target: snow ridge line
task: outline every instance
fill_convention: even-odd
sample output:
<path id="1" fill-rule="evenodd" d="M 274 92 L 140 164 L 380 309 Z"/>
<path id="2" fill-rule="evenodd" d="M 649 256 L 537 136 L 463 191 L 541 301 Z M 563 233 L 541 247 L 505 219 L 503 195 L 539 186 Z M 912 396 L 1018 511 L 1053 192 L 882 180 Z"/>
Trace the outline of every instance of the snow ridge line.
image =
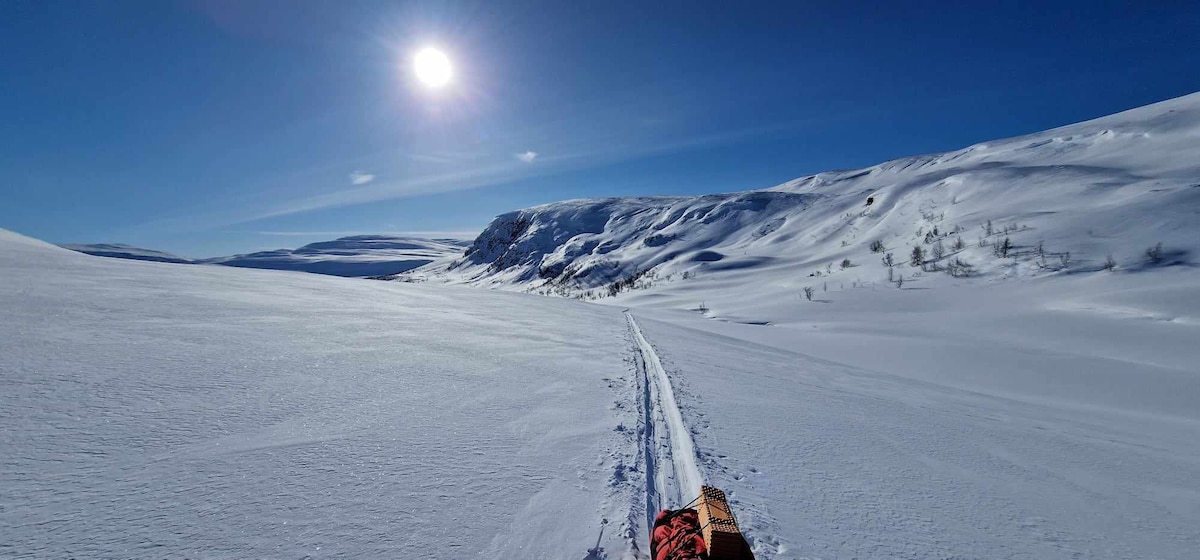
<path id="1" fill-rule="evenodd" d="M 645 459 L 647 526 L 652 527 L 655 514 L 663 507 L 664 499 L 678 508 L 699 494 L 703 477 L 697 464 L 693 440 L 684 422 L 669 379 L 659 357 L 638 326 L 632 314 L 625 312 L 633 340 L 638 347 L 642 408 L 641 412 L 644 421 L 643 440 Z M 666 446 L 659 442 L 663 433 L 666 437 Z"/>

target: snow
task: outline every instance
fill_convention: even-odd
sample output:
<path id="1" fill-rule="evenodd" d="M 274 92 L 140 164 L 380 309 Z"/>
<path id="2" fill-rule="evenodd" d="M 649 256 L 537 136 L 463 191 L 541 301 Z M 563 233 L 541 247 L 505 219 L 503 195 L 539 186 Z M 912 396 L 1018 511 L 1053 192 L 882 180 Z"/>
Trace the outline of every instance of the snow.
<path id="1" fill-rule="evenodd" d="M 64 248 L 97 256 L 161 262 L 207 264 L 279 270 L 290 270 L 349 277 L 384 276 L 407 271 L 441 259 L 461 254 L 467 243 L 454 239 L 432 239 L 383 235 L 357 235 L 329 241 L 312 243 L 296 249 L 284 249 L 196 260 L 185 259 L 165 252 L 119 244 L 63 244 Z"/>
<path id="2" fill-rule="evenodd" d="M 199 262 L 238 267 L 301 271 L 349 277 L 382 276 L 408 271 L 439 259 L 461 254 L 465 243 L 451 239 L 431 239 L 382 235 L 361 235 L 341 238 L 331 241 L 313 243 L 293 250 L 283 249 L 208 259 Z"/>
<path id="3" fill-rule="evenodd" d="M 683 415 L 691 426 L 707 482 L 727 490 L 761 558 L 865 558 L 1191 558 L 1200 542 L 1200 415 L 1196 309 L 1200 308 L 1200 278 L 1192 268 L 1139 275 L 1094 275 L 1058 281 L 951 286 L 934 289 L 855 288 L 819 290 L 811 303 L 799 297 L 738 307 L 739 299 L 706 292 L 708 317 L 641 294 L 627 299 L 673 380 Z M 734 318 L 721 315 L 730 308 L 740 311 Z"/>
<path id="4" fill-rule="evenodd" d="M 764 191 L 709 196 L 571 201 L 508 213 L 496 219 L 463 256 L 446 257 L 404 276 L 410 283 L 94 258 L 0 230 L 0 530 L 0 557 L 200 557 L 645 558 L 648 523 L 656 509 L 690 502 L 700 482 L 723 488 L 758 559 L 1091 558 L 1190 559 L 1200 545 L 1200 269 L 1195 264 L 1200 184 L 1200 94 L 1060 129 L 852 171 L 819 174 Z M 935 225 L 941 233 L 961 226 L 966 247 L 952 255 L 970 261 L 976 272 L 965 279 L 907 263 L 909 253 Z M 882 240 L 907 282 L 898 290 L 869 241 Z M 592 296 L 596 303 L 509 293 L 518 290 Z M 640 270 L 646 273 L 609 298 L 603 288 Z M 1008 236 L 1017 247 L 1009 257 L 995 256 L 989 245 Z M 1143 251 L 1162 241 L 1161 262 L 1148 262 Z M 1099 266 L 1110 252 L 1120 264 L 1111 272 Z"/>
<path id="5" fill-rule="evenodd" d="M 160 251 L 135 247 L 123 244 L 62 244 L 61 247 L 90 255 L 160 262 L 189 263 L 193 261 L 172 254 Z"/>
<path id="6" fill-rule="evenodd" d="M 940 266 L 956 256 L 974 267 L 976 281 L 1096 271 L 1110 254 L 1123 270 L 1145 269 L 1145 250 L 1163 242 L 1163 265 L 1193 263 L 1200 231 L 1196 213 L 1200 194 L 1200 92 L 1118 114 L 1018 138 L 989 142 L 951 152 L 903 158 L 863 169 L 822 173 L 763 190 L 691 197 L 639 197 L 566 201 L 510 212 L 497 217 L 462 256 L 452 256 L 411 272 L 408 278 L 570 296 L 603 297 L 609 284 L 645 273 L 639 285 L 654 283 L 657 290 L 671 291 L 685 273 L 743 286 L 754 276 L 759 294 L 795 293 L 798 282 L 774 283 L 778 280 L 832 274 L 845 281 L 885 281 L 886 271 L 868 245 L 881 240 L 899 263 L 906 263 L 913 247 L 933 248 L 924 238 L 936 227 L 947 254 Z M 994 259 L 991 246 L 1007 237 L 1016 245 L 1011 258 Z M 857 265 L 850 274 L 839 271 L 844 258 Z M 960 238 L 965 246 L 960 252 L 951 248 Z M 1034 255 L 1039 242 L 1045 247 L 1041 256 Z"/>
<path id="7" fill-rule="evenodd" d="M 1194 260 L 1200 246 L 1200 93 L 1066 127 L 946 153 L 905 158 L 858 170 L 823 173 L 765 190 L 722 195 L 576 200 L 525 209 L 499 216 L 462 257 L 434 263 L 405 275 L 416 280 L 579 297 L 630 309 L 669 377 L 706 481 L 728 491 L 759 558 L 1070 558 L 1190 558 L 1200 546 L 1200 407 L 1200 348 L 1200 274 Z M 913 246 L 930 252 L 939 239 L 948 254 L 932 268 L 908 264 Z M 906 283 L 898 290 L 881 259 L 889 251 Z M 953 257 L 972 265 L 969 277 L 952 277 L 944 271 Z M 1006 236 L 1015 247 L 1006 258 L 992 253 Z M 1162 261 L 1151 263 L 1144 253 L 1162 242 Z M 1118 265 L 1109 272 L 1101 265 L 1110 254 Z M 885 253 L 871 252 L 871 241 L 882 241 Z"/>
<path id="8" fill-rule="evenodd" d="M 626 417 L 610 384 L 632 376 L 625 322 L 619 310 L 536 297 L 256 270 L 128 261 L 87 256 L 0 231 L 0 527 L 0 558 L 318 557 L 531 558 L 584 557 L 597 542 L 606 515 L 614 521 L 598 545 L 619 552 L 627 545 L 616 526 L 633 498 L 610 486 L 614 466 L 610 454 L 622 439 L 616 428 Z"/>
<path id="9" fill-rule="evenodd" d="M 652 460 L 654 476 L 647 481 L 647 525 L 653 525 L 655 514 L 665 508 L 688 504 L 698 496 L 704 479 L 696 462 L 696 452 L 671 386 L 671 379 L 667 374 L 658 355 L 642 333 L 633 315 L 626 311 L 625 318 L 629 320 L 629 331 L 637 346 L 638 371 L 643 375 L 639 382 L 644 392 L 642 411 L 643 438 L 646 443 L 646 457 Z"/>

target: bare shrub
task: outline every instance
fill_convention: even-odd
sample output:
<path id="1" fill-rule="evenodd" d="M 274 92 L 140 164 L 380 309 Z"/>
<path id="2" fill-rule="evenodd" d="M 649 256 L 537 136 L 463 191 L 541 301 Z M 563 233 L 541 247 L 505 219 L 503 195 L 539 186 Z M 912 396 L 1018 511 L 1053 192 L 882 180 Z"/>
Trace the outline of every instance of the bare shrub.
<path id="1" fill-rule="evenodd" d="M 1106 258 L 1106 259 L 1103 265 L 1102 265 L 1104 270 L 1111 271 L 1115 269 L 1117 265 L 1116 261 L 1110 253 Z"/>
<path id="2" fill-rule="evenodd" d="M 1161 241 L 1153 247 L 1149 248 L 1145 251 L 1147 262 L 1151 265 L 1157 265 L 1161 263 L 1163 259 L 1163 247 Z"/>
<path id="3" fill-rule="evenodd" d="M 973 266 L 960 258 L 957 257 L 948 262 L 946 270 L 952 277 L 959 278 L 971 276 L 974 272 Z"/>
<path id="4" fill-rule="evenodd" d="M 876 240 L 871 242 L 870 249 L 872 253 L 881 253 L 885 250 L 884 244 L 882 240 Z"/>
<path id="5" fill-rule="evenodd" d="M 811 287 L 804 287 L 803 290 L 805 297 L 808 301 L 812 301 L 812 298 L 815 290 Z"/>

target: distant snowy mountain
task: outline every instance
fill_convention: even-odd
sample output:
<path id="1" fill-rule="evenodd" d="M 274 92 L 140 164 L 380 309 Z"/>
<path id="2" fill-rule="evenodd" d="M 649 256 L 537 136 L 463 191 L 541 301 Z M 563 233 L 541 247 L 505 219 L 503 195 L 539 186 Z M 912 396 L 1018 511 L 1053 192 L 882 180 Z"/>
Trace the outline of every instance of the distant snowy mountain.
<path id="1" fill-rule="evenodd" d="M 198 262 L 239 267 L 299 271 L 348 277 L 360 277 L 386 275 L 407 271 L 440 259 L 461 254 L 467 242 L 453 239 L 432 239 L 378 235 L 360 235 L 341 238 L 331 241 L 313 243 L 293 250 L 283 249 L 207 259 Z"/>
<path id="2" fill-rule="evenodd" d="M 192 263 L 193 261 L 165 252 L 135 247 L 123 244 L 62 244 L 61 247 L 90 255 L 148 261 L 176 263 Z"/>
<path id="3" fill-rule="evenodd" d="M 1200 94 L 1194 94 L 1094 120 L 1017 138 L 979 144 L 958 151 L 904 158 L 862 169 L 821 173 L 764 190 L 690 197 L 649 197 L 572 200 L 510 212 L 495 218 L 461 257 L 450 257 L 401 277 L 599 298 L 635 286 L 669 290 L 701 276 L 759 283 L 762 296 L 774 291 L 794 293 L 810 280 L 880 284 L 899 277 L 927 280 L 950 271 L 957 277 L 1003 278 L 1072 273 L 1104 269 L 1110 255 L 1117 271 L 1192 262 L 1200 237 Z M 909 265 L 915 247 L 925 254 L 919 264 Z M 893 253 L 892 271 L 881 261 L 886 253 Z M 1146 253 L 1161 242 L 1162 249 L 1149 257 Z"/>
<path id="4" fill-rule="evenodd" d="M 186 264 L 214 264 L 238 267 L 297 271 L 348 277 L 360 277 L 390 275 L 410 270 L 440 259 L 461 255 L 468 242 L 455 239 L 432 239 L 378 235 L 361 235 L 314 243 L 295 249 L 283 249 L 230 256 L 193 260 L 186 259 L 160 251 L 139 248 L 121 244 L 63 244 L 64 248 L 96 256 Z"/>

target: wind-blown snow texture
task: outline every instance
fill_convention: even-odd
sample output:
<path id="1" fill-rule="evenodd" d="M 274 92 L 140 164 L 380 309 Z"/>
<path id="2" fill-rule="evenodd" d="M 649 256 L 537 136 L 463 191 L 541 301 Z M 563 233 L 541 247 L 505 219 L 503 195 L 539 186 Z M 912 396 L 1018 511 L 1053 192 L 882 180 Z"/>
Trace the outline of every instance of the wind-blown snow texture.
<path id="1" fill-rule="evenodd" d="M 613 408 L 622 395 L 609 386 L 632 380 L 626 324 L 619 310 L 552 299 L 264 271 L 106 259 L 75 253 L 0 230 L 0 557 L 5 558 L 299 558 L 303 557 L 538 558 L 583 557 L 595 544 L 621 552 L 628 544 L 617 526 L 639 494 L 620 494 L 612 484 L 622 422 L 636 424 L 635 404 Z"/>

